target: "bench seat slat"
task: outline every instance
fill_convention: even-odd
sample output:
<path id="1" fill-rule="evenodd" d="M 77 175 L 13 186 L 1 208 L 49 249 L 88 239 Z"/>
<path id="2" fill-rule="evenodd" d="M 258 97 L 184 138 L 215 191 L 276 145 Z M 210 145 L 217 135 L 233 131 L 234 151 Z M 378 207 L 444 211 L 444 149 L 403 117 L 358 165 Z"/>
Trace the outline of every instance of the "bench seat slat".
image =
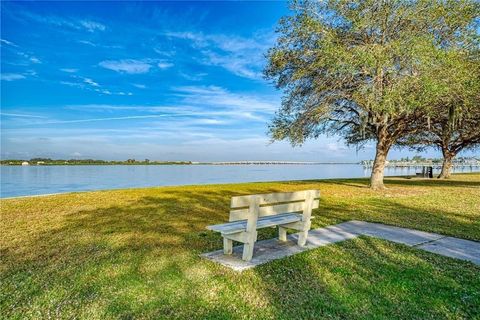
<path id="1" fill-rule="evenodd" d="M 300 221 L 301 221 L 303 215 L 296 213 L 287 213 L 278 215 L 261 217 L 257 220 L 257 224 L 256 228 L 259 229 L 279 225 Z M 207 226 L 207 229 L 210 230 L 226 234 L 233 233 L 241 232 L 246 230 L 247 220 L 238 221 L 221 224 Z"/>

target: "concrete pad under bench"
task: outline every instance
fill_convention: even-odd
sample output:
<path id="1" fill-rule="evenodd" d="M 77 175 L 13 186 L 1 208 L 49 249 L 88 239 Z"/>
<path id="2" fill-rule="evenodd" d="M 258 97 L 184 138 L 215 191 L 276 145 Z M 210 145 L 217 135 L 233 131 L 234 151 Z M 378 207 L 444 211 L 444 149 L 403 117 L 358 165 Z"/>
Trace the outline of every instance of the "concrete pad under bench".
<path id="1" fill-rule="evenodd" d="M 231 255 L 225 255 L 222 249 L 200 255 L 206 258 L 219 263 L 236 271 L 242 271 L 274 260 L 279 259 L 302 252 L 333 243 L 355 238 L 359 235 L 342 229 L 336 226 L 332 226 L 324 228 L 309 231 L 307 243 L 304 247 L 297 246 L 298 234 L 288 235 L 286 243 L 275 238 L 256 242 L 255 245 L 252 259 L 249 261 L 242 260 L 243 245 L 235 246 Z"/>
<path id="2" fill-rule="evenodd" d="M 220 250 L 202 254 L 201 256 L 237 271 L 242 271 L 268 262 L 327 245 L 355 238 L 361 235 L 374 237 L 421 249 L 446 256 L 469 261 L 480 265 L 480 242 L 465 240 L 416 230 L 360 221 L 350 221 L 331 226 L 310 230 L 306 244 L 303 248 L 297 245 L 298 234 L 289 235 L 286 242 L 282 242 L 275 238 L 256 242 L 254 249 L 253 258 L 249 261 L 242 260 L 243 245 L 233 247 L 233 255 L 226 255 Z"/>

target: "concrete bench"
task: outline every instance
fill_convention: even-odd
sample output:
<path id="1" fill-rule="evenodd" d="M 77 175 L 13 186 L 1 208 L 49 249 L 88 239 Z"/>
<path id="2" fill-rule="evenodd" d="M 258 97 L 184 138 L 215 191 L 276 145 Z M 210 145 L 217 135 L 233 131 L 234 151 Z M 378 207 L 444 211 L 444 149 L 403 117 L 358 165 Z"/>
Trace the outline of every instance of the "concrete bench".
<path id="1" fill-rule="evenodd" d="M 242 259 L 246 261 L 252 260 L 254 245 L 257 239 L 257 230 L 262 228 L 278 226 L 279 241 L 287 241 L 287 229 L 291 229 L 299 231 L 298 246 L 304 246 L 306 242 L 309 230 L 311 226 L 311 215 L 312 209 L 318 208 L 320 193 L 318 190 L 306 190 L 297 192 L 262 194 L 232 197 L 231 202 L 231 209 L 228 223 L 207 226 L 208 230 L 220 232 L 224 240 L 224 254 L 232 254 L 233 246 L 233 241 L 244 243 Z"/>

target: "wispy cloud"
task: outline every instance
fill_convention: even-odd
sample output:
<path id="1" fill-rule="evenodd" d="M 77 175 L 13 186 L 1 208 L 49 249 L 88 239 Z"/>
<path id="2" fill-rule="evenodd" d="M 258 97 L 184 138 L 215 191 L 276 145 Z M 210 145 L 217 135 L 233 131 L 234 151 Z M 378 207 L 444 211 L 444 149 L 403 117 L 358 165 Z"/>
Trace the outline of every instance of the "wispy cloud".
<path id="1" fill-rule="evenodd" d="M 15 117 L 26 118 L 47 118 L 44 116 L 34 115 L 30 114 L 26 114 L 10 113 L 0 112 L 0 115 L 5 116 Z"/>
<path id="2" fill-rule="evenodd" d="M 238 76 L 253 79 L 259 79 L 262 77 L 261 72 L 264 62 L 263 55 L 272 42 L 272 37 L 268 35 L 253 35 L 252 37 L 246 38 L 236 36 L 220 34 L 208 34 L 192 32 L 166 32 L 166 37 L 188 40 L 203 56 L 201 62 L 205 64 L 221 67 Z"/>
<path id="3" fill-rule="evenodd" d="M 222 106 L 227 108 L 240 110 L 246 112 L 252 112 L 273 113 L 278 107 L 280 102 L 278 97 L 264 96 L 254 95 L 250 94 L 234 93 L 224 88 L 216 86 L 185 86 L 174 88 L 178 95 L 183 96 L 183 102 L 186 103 L 195 105 L 216 106 Z"/>
<path id="4" fill-rule="evenodd" d="M 141 60 L 129 59 L 125 59 L 121 60 L 106 60 L 99 63 L 100 66 L 107 69 L 122 73 L 133 74 L 140 74 L 149 72 L 149 71 L 152 66 L 151 64 Z"/>
<path id="5" fill-rule="evenodd" d="M 22 58 L 23 62 L 24 63 L 20 62 L 19 64 L 28 65 L 34 63 L 32 64 L 37 64 L 41 63 L 40 59 L 36 57 L 30 53 L 28 53 L 21 51 L 17 51 L 16 54 Z"/>
<path id="6" fill-rule="evenodd" d="M 26 19 L 40 23 L 50 25 L 56 27 L 68 28 L 76 30 L 84 30 L 88 32 L 102 31 L 106 30 L 106 26 L 100 22 L 87 19 L 79 19 L 75 17 L 62 17 L 51 15 L 42 15 L 27 11 L 21 11 L 16 13 L 25 19 Z"/>
<path id="7" fill-rule="evenodd" d="M 94 47 L 96 47 L 98 46 L 94 43 L 90 41 L 86 40 L 79 40 L 76 42 L 83 44 Z"/>
<path id="8" fill-rule="evenodd" d="M 140 84 L 132 84 L 132 86 L 133 86 L 140 89 L 145 89 L 147 88 L 146 85 Z"/>
<path id="9" fill-rule="evenodd" d="M 13 65 L 22 66 L 27 66 L 33 64 L 39 64 L 43 62 L 40 59 L 32 53 L 27 51 L 22 50 L 19 46 L 9 41 L 4 39 L 0 39 L 2 44 L 8 45 L 5 47 L 6 51 L 12 54 L 12 57 L 15 56 L 15 58 L 7 60 L 6 63 Z M 4 61 L 1 62 L 4 63 Z"/>
<path id="10" fill-rule="evenodd" d="M 109 60 L 101 61 L 99 64 L 101 67 L 121 73 L 132 74 L 142 74 L 147 73 L 154 67 L 154 63 L 161 70 L 167 69 L 173 66 L 173 63 L 165 60 L 153 59 L 140 59 L 142 60 L 134 59 L 123 59 L 119 60 Z"/>
<path id="11" fill-rule="evenodd" d="M 25 75 L 17 73 L 2 73 L 0 76 L 2 81 L 12 81 L 24 79 L 26 78 Z"/>
<path id="12" fill-rule="evenodd" d="M 94 112 L 130 112 L 134 111 L 138 113 L 161 114 L 176 117 L 208 117 L 217 121 L 227 120 L 233 122 L 245 120 L 253 121 L 259 123 L 265 123 L 278 107 L 280 101 L 278 97 L 274 96 L 268 96 L 243 93 L 234 93 L 220 87 L 214 86 L 186 86 L 173 88 L 172 96 L 176 96 L 179 100 L 177 104 L 171 105 L 108 105 L 102 104 L 74 105 L 66 106 L 67 109 Z"/>
<path id="13" fill-rule="evenodd" d="M 92 32 L 99 30 L 97 31 L 103 31 L 106 29 L 105 25 L 101 24 L 101 23 L 90 20 L 82 20 L 78 22 L 80 23 L 79 24 L 84 27 L 87 31 Z"/>
<path id="14" fill-rule="evenodd" d="M 100 43 L 95 43 L 91 41 L 87 40 L 77 40 L 78 43 L 93 47 L 105 48 L 110 49 L 118 49 L 123 47 L 120 45 L 112 45 Z"/>
<path id="15" fill-rule="evenodd" d="M 79 69 L 71 68 L 62 68 L 59 70 L 67 73 L 76 73 L 78 70 Z"/>
<path id="16" fill-rule="evenodd" d="M 159 68 L 163 70 L 163 69 L 167 69 L 173 67 L 174 65 L 173 63 L 165 62 L 160 62 L 157 64 L 158 68 Z"/>
<path id="17" fill-rule="evenodd" d="M 201 80 L 209 74 L 205 73 L 191 73 L 182 72 L 178 73 L 184 78 L 191 81 L 199 81 Z"/>
<path id="18" fill-rule="evenodd" d="M 59 120 L 51 121 L 40 123 L 41 124 L 60 124 L 77 123 L 94 122 L 103 121 L 124 120 L 144 119 L 155 118 L 159 118 L 169 116 L 167 115 L 141 115 L 137 116 L 130 116 L 118 117 L 96 118 L 83 119 L 65 120 Z"/>
<path id="19" fill-rule="evenodd" d="M 97 82 L 90 78 L 85 77 L 76 75 L 71 75 L 69 81 L 60 81 L 61 84 L 69 86 L 87 90 L 94 91 L 101 94 L 108 95 L 114 95 L 129 96 L 133 95 L 131 92 L 115 91 L 105 88 Z"/>
<path id="20" fill-rule="evenodd" d="M 261 69 L 250 56 L 238 55 L 237 54 L 231 55 L 224 55 L 220 54 L 210 51 L 204 51 L 205 58 L 204 62 L 208 64 L 221 67 L 229 71 L 238 76 L 253 79 L 261 79 L 262 77 Z"/>
<path id="21" fill-rule="evenodd" d="M 36 58 L 38 57 L 30 56 L 29 59 L 32 63 L 41 63 L 40 59 Z"/>
<path id="22" fill-rule="evenodd" d="M 18 47 L 18 45 L 16 45 L 16 44 L 5 39 L 0 39 L 0 43 L 15 47 Z"/>
<path id="23" fill-rule="evenodd" d="M 89 85 L 90 85 L 94 87 L 99 87 L 100 85 L 96 82 L 89 78 L 84 78 L 83 81 Z"/>

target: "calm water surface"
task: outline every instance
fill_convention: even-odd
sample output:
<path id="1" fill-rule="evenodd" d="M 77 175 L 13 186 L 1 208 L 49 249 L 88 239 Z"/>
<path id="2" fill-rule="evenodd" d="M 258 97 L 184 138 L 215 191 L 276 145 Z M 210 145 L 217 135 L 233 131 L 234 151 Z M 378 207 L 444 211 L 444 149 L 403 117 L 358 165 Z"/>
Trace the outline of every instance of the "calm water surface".
<path id="1" fill-rule="evenodd" d="M 133 165 L 115 166 L 111 165 L 103 166 L 99 165 L 89 166 L 4 166 L 0 167 L 0 197 L 9 197 L 81 191 L 159 186 L 228 183 L 314 179 L 335 178 L 369 177 L 370 171 L 357 164 L 323 164 L 309 165 L 163 165 Z M 388 168 L 385 175 L 414 175 L 418 169 L 412 168 Z M 466 167 L 457 169 L 457 172 L 471 172 L 478 169 Z"/>

